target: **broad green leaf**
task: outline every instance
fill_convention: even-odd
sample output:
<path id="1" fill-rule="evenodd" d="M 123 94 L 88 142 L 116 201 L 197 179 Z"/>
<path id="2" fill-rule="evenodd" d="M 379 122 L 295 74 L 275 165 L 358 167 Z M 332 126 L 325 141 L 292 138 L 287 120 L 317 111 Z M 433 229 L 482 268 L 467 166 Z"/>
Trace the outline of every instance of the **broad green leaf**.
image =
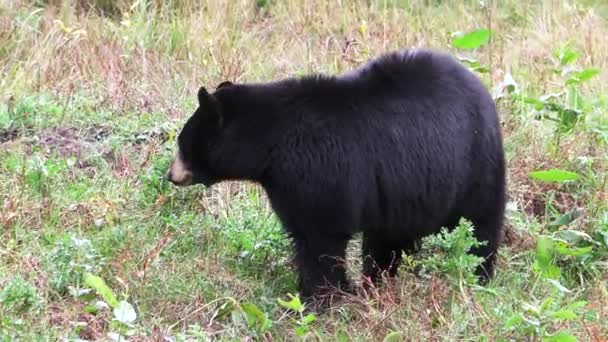
<path id="1" fill-rule="evenodd" d="M 241 309 L 245 314 L 249 326 L 261 331 L 264 331 L 270 328 L 271 322 L 266 316 L 255 304 L 251 303 L 241 303 Z"/>
<path id="2" fill-rule="evenodd" d="M 566 133 L 572 130 L 577 123 L 582 113 L 580 111 L 570 108 L 564 108 L 557 112 L 559 123 L 558 130 L 562 133 Z"/>
<path id="3" fill-rule="evenodd" d="M 556 265 L 551 264 L 548 268 L 544 270 L 544 277 L 546 277 L 548 281 L 553 281 L 554 279 L 558 279 L 561 275 L 561 269 Z"/>
<path id="4" fill-rule="evenodd" d="M 94 314 L 94 315 L 98 313 L 98 310 L 96 306 L 94 305 L 89 304 L 84 307 L 83 311 L 87 313 Z"/>
<path id="5" fill-rule="evenodd" d="M 572 335 L 566 332 L 559 332 L 556 334 L 551 336 L 547 336 L 543 338 L 544 341 L 551 342 L 577 342 L 577 338 Z"/>
<path id="6" fill-rule="evenodd" d="M 93 275 L 89 273 L 86 273 L 83 280 L 84 284 L 95 290 L 112 308 L 116 308 L 119 304 L 114 293 L 106 284 L 104 280 L 100 277 Z"/>
<path id="7" fill-rule="evenodd" d="M 579 179 L 580 175 L 574 172 L 556 169 L 549 170 L 537 171 L 530 172 L 529 177 L 533 179 L 545 182 L 561 182 L 574 181 Z"/>
<path id="8" fill-rule="evenodd" d="M 561 320 L 574 320 L 578 318 L 577 314 L 570 310 L 560 310 L 551 314 L 550 316 L 556 319 Z"/>
<path id="9" fill-rule="evenodd" d="M 574 310 L 582 308 L 586 306 L 587 304 L 587 302 L 585 301 L 576 301 L 566 306 L 567 309 Z"/>
<path id="10" fill-rule="evenodd" d="M 218 307 L 213 316 L 214 318 L 218 318 L 221 319 L 227 316 L 228 314 L 232 313 L 236 305 L 236 301 L 232 298 L 228 297 L 228 300 Z"/>
<path id="11" fill-rule="evenodd" d="M 514 328 L 515 327 L 522 323 L 524 320 L 521 314 L 515 314 L 509 318 L 505 324 L 505 327 L 508 329 Z"/>
<path id="12" fill-rule="evenodd" d="M 573 256 L 575 257 L 585 255 L 591 253 L 593 249 L 593 246 L 581 247 L 570 247 L 567 243 L 563 242 L 556 242 L 555 246 L 555 250 L 558 254 L 562 255 Z"/>
<path id="13" fill-rule="evenodd" d="M 283 300 L 279 298 L 278 301 L 280 305 L 288 309 L 290 309 L 300 313 L 304 311 L 304 305 L 303 305 L 298 297 L 291 294 L 287 295 L 292 299 L 288 302 Z"/>
<path id="14" fill-rule="evenodd" d="M 125 301 L 120 301 L 117 307 L 113 311 L 115 318 L 122 323 L 127 324 L 133 323 L 137 319 L 137 315 L 132 305 Z"/>
<path id="15" fill-rule="evenodd" d="M 566 47 L 559 52 L 558 51 L 557 56 L 559 60 L 560 66 L 565 66 L 572 63 L 578 59 L 579 55 L 579 53 L 573 50 L 568 47 Z"/>
<path id="16" fill-rule="evenodd" d="M 545 235 L 541 235 L 537 237 L 536 250 L 536 260 L 534 264 L 535 270 L 540 272 L 544 277 L 551 279 L 555 279 L 559 277 L 561 273 L 560 269 L 553 263 L 553 259 L 555 255 L 555 245 L 553 239 L 550 237 Z"/>
<path id="17" fill-rule="evenodd" d="M 382 342 L 398 342 L 403 341 L 403 337 L 400 331 L 393 331 L 388 334 L 383 338 Z"/>
<path id="18" fill-rule="evenodd" d="M 491 31 L 487 29 L 480 29 L 465 34 L 461 36 L 457 37 L 453 39 L 452 44 L 455 47 L 466 50 L 470 50 L 475 49 L 487 43 L 490 39 L 491 35 Z"/>
<path id="19" fill-rule="evenodd" d="M 524 103 L 530 104 L 534 105 L 534 109 L 538 111 L 539 110 L 543 109 L 545 105 L 545 102 L 539 99 L 527 97 L 523 99 Z"/>
<path id="20" fill-rule="evenodd" d="M 576 79 L 580 82 L 584 82 L 589 80 L 600 74 L 600 69 L 594 68 L 588 68 L 590 69 L 585 69 L 581 71 L 575 73 L 575 75 Z"/>
<path id="21" fill-rule="evenodd" d="M 579 217 L 581 216 L 582 212 L 583 211 L 577 210 L 575 209 L 568 212 L 560 216 L 560 217 L 548 224 L 549 227 L 555 228 L 570 224 L 571 223 Z"/>
<path id="22" fill-rule="evenodd" d="M 550 306 L 554 301 L 554 299 L 550 297 L 548 298 L 547 298 L 541 303 L 540 307 L 540 311 L 542 312 L 548 309 Z"/>
<path id="23" fill-rule="evenodd" d="M 309 329 L 308 326 L 299 326 L 295 328 L 295 332 L 298 337 L 302 337 L 303 336 L 307 333 Z"/>
<path id="24" fill-rule="evenodd" d="M 544 235 L 540 235 L 537 239 L 536 248 L 536 259 L 542 271 L 549 267 L 552 263 L 553 258 L 554 254 L 554 243 L 553 239 L 549 236 Z"/>
<path id="25" fill-rule="evenodd" d="M 316 316 L 313 314 L 308 314 L 302 319 L 303 323 L 307 325 L 315 321 L 316 320 Z"/>

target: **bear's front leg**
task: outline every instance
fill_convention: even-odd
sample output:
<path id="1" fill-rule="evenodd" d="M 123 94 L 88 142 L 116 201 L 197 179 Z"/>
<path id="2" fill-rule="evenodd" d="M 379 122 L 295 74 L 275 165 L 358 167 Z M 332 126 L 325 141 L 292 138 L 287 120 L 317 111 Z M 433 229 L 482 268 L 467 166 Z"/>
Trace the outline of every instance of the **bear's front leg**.
<path id="1" fill-rule="evenodd" d="M 316 235 L 294 234 L 293 238 L 295 246 L 295 263 L 297 268 L 299 279 L 299 288 L 302 299 L 309 304 L 316 304 L 322 306 L 326 305 L 330 294 L 336 290 L 349 291 L 349 286 L 345 271 L 346 270 L 345 255 L 346 247 L 350 237 L 348 236 L 329 236 L 321 234 Z"/>

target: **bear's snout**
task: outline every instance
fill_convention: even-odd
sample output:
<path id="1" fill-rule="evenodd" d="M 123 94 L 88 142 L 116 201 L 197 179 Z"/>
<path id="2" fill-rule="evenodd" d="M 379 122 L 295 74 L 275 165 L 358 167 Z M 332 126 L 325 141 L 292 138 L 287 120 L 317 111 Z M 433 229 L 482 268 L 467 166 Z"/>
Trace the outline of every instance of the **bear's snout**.
<path id="1" fill-rule="evenodd" d="M 174 160 L 169 169 L 166 176 L 169 181 L 175 185 L 182 186 L 191 185 L 193 178 L 193 174 L 185 164 L 179 154 L 175 160 Z"/>

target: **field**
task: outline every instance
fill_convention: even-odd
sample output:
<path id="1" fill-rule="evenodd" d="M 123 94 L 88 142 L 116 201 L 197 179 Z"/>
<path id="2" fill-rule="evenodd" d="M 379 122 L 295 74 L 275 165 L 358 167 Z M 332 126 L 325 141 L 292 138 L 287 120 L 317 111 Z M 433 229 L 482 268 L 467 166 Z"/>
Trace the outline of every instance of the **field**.
<path id="1" fill-rule="evenodd" d="M 282 1 L 266 0 L 208 1 L 0 0 L 0 336 L 2 341 L 106 340 L 159 341 L 253 340 L 396 341 L 608 341 L 608 42 L 608 4 L 602 0 L 474 1 L 440 0 Z M 163 177 L 176 149 L 175 137 L 197 104 L 196 91 L 201 84 L 211 88 L 225 80 L 236 82 L 266 81 L 313 72 L 336 73 L 346 71 L 385 51 L 418 46 L 431 47 L 454 53 L 484 81 L 496 99 L 503 129 L 508 166 L 508 205 L 503 245 L 499 252 L 496 277 L 485 287 L 477 286 L 470 273 L 478 261 L 464 253 L 473 242 L 465 223 L 456 232 L 428 239 L 420 255 L 409 256 L 398 278 L 362 295 L 346 298 L 325 313 L 308 313 L 288 294 L 296 294 L 289 242 L 258 185 L 234 182 L 180 189 L 171 186 Z M 360 267 L 358 240 L 348 247 L 353 279 Z"/>

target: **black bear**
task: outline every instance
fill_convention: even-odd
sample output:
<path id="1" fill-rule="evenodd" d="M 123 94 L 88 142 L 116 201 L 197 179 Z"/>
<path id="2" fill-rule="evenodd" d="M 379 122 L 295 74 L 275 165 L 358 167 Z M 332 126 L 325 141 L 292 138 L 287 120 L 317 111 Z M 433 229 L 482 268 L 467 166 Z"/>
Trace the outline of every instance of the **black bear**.
<path id="1" fill-rule="evenodd" d="M 394 277 L 402 252 L 412 252 L 420 239 L 445 227 L 453 228 L 462 216 L 473 223 L 476 239 L 488 242 L 472 252 L 486 259 L 477 272 L 483 282 L 491 277 L 502 225 L 505 200 L 505 162 L 499 121 L 493 100 L 478 78 L 449 55 L 431 50 L 422 49 L 386 53 L 355 70 L 338 76 L 316 75 L 255 84 L 221 83 L 211 94 L 202 86 L 198 92 L 199 107 L 188 120 L 178 138 L 178 153 L 166 177 L 176 185 L 203 184 L 207 186 L 225 180 L 245 180 L 257 182 L 264 188 L 275 212 L 293 241 L 301 296 L 310 299 L 320 299 L 331 287 L 349 288 L 342 260 L 349 240 L 357 231 L 363 234 L 364 275 L 374 282 L 384 272 Z"/>

